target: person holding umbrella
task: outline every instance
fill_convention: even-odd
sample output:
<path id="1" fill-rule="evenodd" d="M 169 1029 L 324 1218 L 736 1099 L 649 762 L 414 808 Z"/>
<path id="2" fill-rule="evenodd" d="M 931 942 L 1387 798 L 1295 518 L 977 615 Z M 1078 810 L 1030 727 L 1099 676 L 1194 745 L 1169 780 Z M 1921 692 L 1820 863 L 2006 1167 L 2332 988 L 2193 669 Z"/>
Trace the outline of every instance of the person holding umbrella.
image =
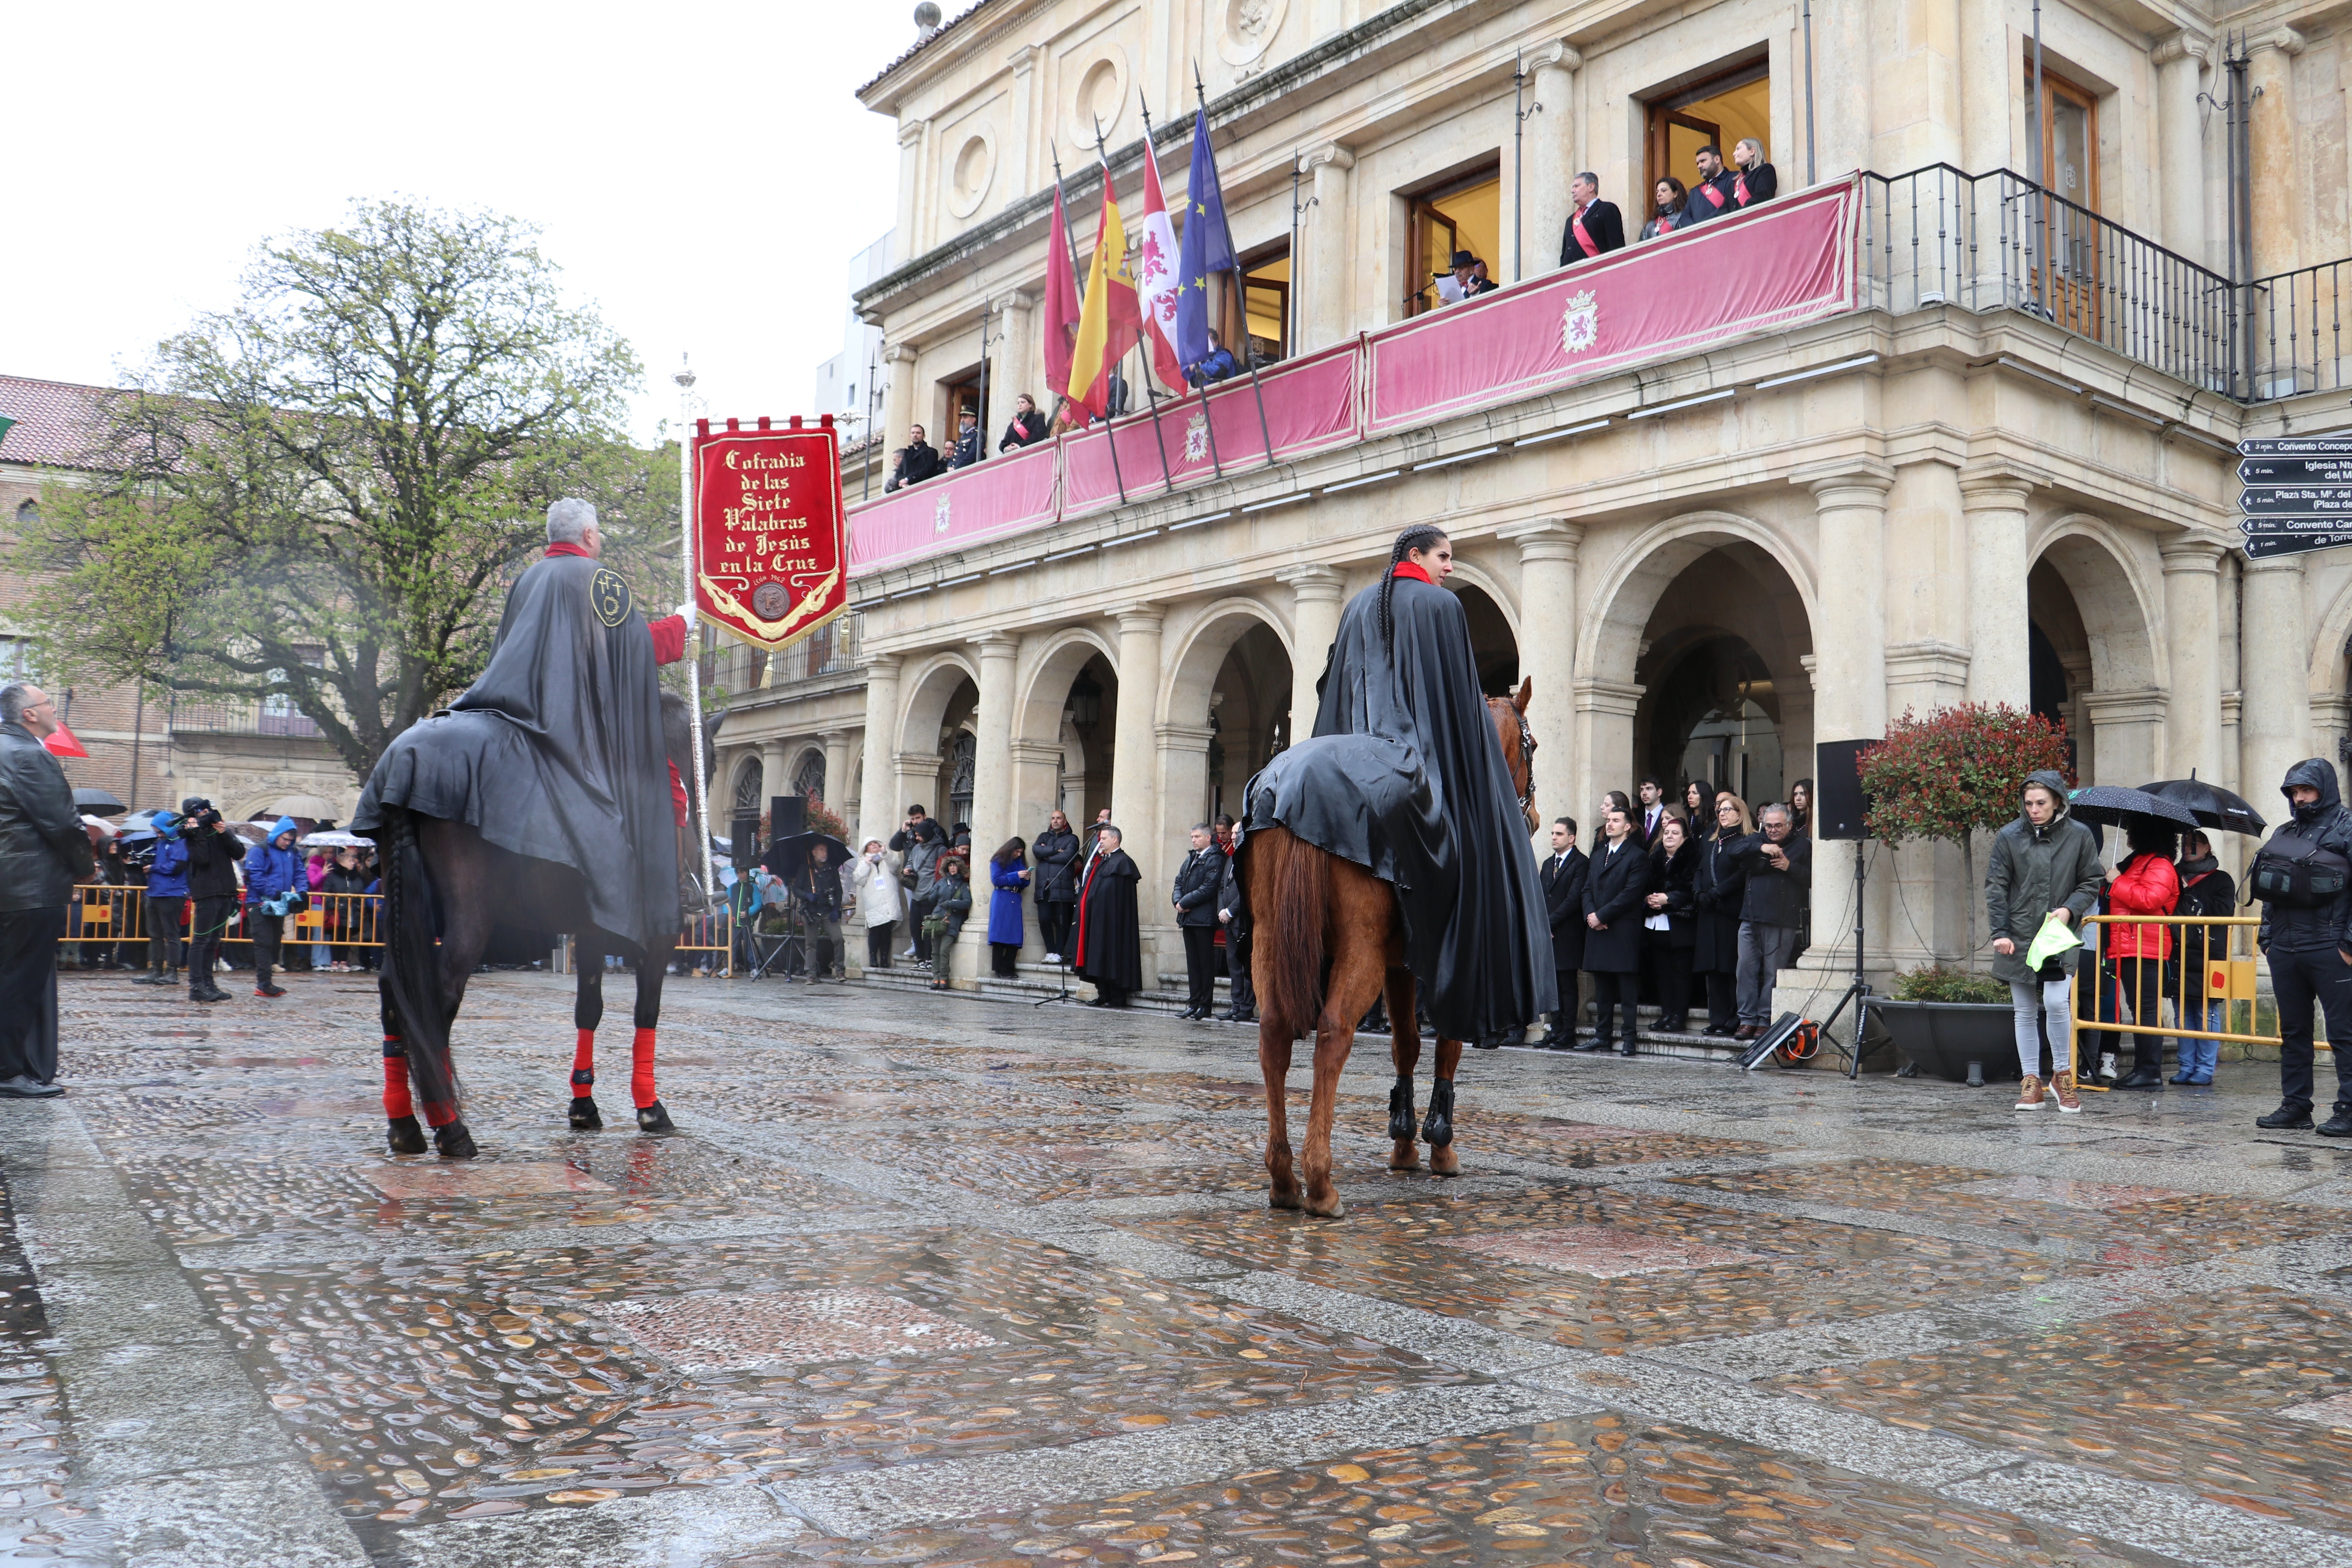
<path id="1" fill-rule="evenodd" d="M 2169 916 L 2175 911 L 2180 883 L 2173 861 L 2178 850 L 2178 835 L 2169 826 L 2135 822 L 2125 828 L 2128 855 L 2105 877 L 2112 912 L 2121 915 Z M 2133 1023 L 2143 1029 L 2159 1026 L 2161 1016 L 2162 976 L 2172 953 L 2171 928 L 2165 925 L 2108 926 L 2106 950 L 2131 1008 Z M 2162 1035 L 2140 1033 L 2132 1036 L 2134 1066 L 2114 1087 L 2122 1089 L 2153 1089 L 2161 1088 Z"/>
<path id="2" fill-rule="evenodd" d="M 2280 785 L 2293 814 L 2262 847 L 2249 870 L 2251 891 L 2263 904 L 2256 944 L 2267 961 L 2275 994 L 2281 1045 L 2282 1104 L 2255 1124 L 2273 1131 L 2313 1127 L 2315 1005 L 2324 1009 L 2338 1082 L 2332 1116 L 2316 1130 L 2326 1137 L 2352 1137 L 2352 813 L 2343 805 L 2336 767 L 2322 757 L 2294 763 Z"/>
<path id="3" fill-rule="evenodd" d="M 2192 925 L 2181 928 L 2175 984 L 2184 1032 L 2193 1024 L 2221 1033 L 2227 1031 L 2228 1002 L 2210 994 L 2206 981 L 2208 959 L 2225 960 L 2229 951 L 2229 927 Z M 2184 916 L 2227 917 L 2235 911 L 2236 887 L 2229 872 L 2221 868 L 2204 831 L 2188 833 L 2178 869 L 2180 890 L 2175 912 Z M 2171 1083 L 2193 1087 L 2211 1085 L 2218 1060 L 2219 1040 L 2193 1037 L 2183 1032 L 2179 1047 L 2179 1069 Z"/>

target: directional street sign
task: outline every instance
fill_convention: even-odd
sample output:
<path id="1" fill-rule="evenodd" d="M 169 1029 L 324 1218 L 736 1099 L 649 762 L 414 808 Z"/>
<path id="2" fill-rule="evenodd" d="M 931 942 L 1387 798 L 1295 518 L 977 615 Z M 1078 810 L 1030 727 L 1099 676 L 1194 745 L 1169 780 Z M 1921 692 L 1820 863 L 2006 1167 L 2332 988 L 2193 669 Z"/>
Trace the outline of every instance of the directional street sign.
<path id="1" fill-rule="evenodd" d="M 2240 443 L 2241 525 L 2249 559 L 2261 559 L 2352 544 L 2352 437 L 2253 439 Z"/>

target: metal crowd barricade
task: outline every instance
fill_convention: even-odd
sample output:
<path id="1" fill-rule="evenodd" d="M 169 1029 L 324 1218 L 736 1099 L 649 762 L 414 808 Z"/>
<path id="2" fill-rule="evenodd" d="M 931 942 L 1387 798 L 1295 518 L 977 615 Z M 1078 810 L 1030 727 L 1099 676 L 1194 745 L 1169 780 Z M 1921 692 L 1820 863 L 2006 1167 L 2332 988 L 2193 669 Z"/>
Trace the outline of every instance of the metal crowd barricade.
<path id="1" fill-rule="evenodd" d="M 147 934 L 142 921 L 144 889 L 133 885 L 79 884 L 72 889 L 68 907 L 67 930 L 59 944 L 86 958 L 88 944 L 144 943 Z"/>
<path id="2" fill-rule="evenodd" d="M 691 954 L 712 953 L 718 955 L 719 973 L 731 979 L 735 973 L 735 937 L 734 914 L 731 907 L 722 907 L 715 912 L 688 918 L 685 922 L 675 952 L 683 960 Z"/>
<path id="3" fill-rule="evenodd" d="M 2157 1036 L 2277 1047 L 2279 1036 L 2257 1032 L 2256 988 L 2261 963 L 2252 949 L 2259 916 L 2183 917 L 2179 916 L 2099 915 L 2084 917 L 2083 963 L 2096 963 L 2098 994 L 2104 997 L 2122 984 L 2108 933 L 2113 927 L 2169 929 L 2171 956 L 2157 960 L 2170 984 L 2176 1022 L 2171 1026 L 2134 1017 L 2130 1024 L 2120 1022 L 2120 1014 L 2135 998 L 2118 995 L 2116 1020 L 2082 1016 L 2083 989 L 2079 973 L 2072 994 L 2072 1023 L 2078 1047 L 2084 1030 L 2109 1031 L 2121 1036 Z M 2183 939 L 2190 927 L 2206 928 L 2205 961 L 2192 967 L 2184 963 Z M 2210 1004 L 2224 1004 L 2223 1027 L 2209 1027 Z M 2323 1035 L 2314 1042 L 2321 1050 L 2328 1048 Z M 2166 993 L 2159 989 L 2159 1015 Z"/>

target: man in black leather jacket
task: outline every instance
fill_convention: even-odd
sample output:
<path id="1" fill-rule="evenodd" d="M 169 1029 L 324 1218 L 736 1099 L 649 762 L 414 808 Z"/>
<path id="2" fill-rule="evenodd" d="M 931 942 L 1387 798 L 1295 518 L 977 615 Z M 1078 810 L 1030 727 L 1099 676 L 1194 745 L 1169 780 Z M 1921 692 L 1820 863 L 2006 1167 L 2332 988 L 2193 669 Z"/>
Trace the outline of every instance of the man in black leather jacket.
<path id="1" fill-rule="evenodd" d="M 214 984 L 213 972 L 226 927 L 233 918 L 239 900 L 238 870 L 247 848 L 208 800 L 193 796 L 183 803 L 184 829 L 189 855 L 188 894 L 191 905 L 188 971 L 191 1000 L 203 1003 L 225 1002 L 230 998 Z"/>
<path id="2" fill-rule="evenodd" d="M 2352 1137 L 2352 886 L 2343 891 L 2314 907 L 2290 907 L 2283 901 L 2265 901 L 2256 942 L 2267 959 L 2275 992 L 2281 1041 L 2282 1105 L 2256 1123 L 2266 1129 L 2309 1129 L 2315 1088 L 2314 1003 L 2323 1007 L 2338 1082 L 2332 1115 L 2317 1131 L 2329 1137 Z M 2296 840 L 2315 842 L 2320 851 L 2352 865 L 2352 814 L 2342 803 L 2336 768 L 2325 759 L 2312 757 L 2289 768 L 2280 788 L 2291 805 L 2292 819 L 2276 829 L 2264 847 Z"/>
<path id="3" fill-rule="evenodd" d="M 74 883 L 88 878 L 93 868 L 91 847 L 62 769 L 41 739 L 58 729 L 57 714 L 46 693 L 26 682 L 0 684 L 0 1098 L 48 1098 L 62 1092 L 54 1083 L 58 1049 L 58 954 Z"/>

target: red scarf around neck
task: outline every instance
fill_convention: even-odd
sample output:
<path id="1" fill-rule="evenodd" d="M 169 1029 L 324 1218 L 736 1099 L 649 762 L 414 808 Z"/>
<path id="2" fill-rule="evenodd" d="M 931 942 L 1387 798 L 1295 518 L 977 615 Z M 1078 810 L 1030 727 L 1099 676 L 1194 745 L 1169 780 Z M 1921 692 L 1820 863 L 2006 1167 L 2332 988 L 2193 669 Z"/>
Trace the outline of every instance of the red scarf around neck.
<path id="1" fill-rule="evenodd" d="M 1433 585 L 1434 582 L 1426 571 L 1418 564 L 1408 560 L 1398 563 L 1392 568 L 1392 574 L 1399 578 L 1408 578 Z"/>

